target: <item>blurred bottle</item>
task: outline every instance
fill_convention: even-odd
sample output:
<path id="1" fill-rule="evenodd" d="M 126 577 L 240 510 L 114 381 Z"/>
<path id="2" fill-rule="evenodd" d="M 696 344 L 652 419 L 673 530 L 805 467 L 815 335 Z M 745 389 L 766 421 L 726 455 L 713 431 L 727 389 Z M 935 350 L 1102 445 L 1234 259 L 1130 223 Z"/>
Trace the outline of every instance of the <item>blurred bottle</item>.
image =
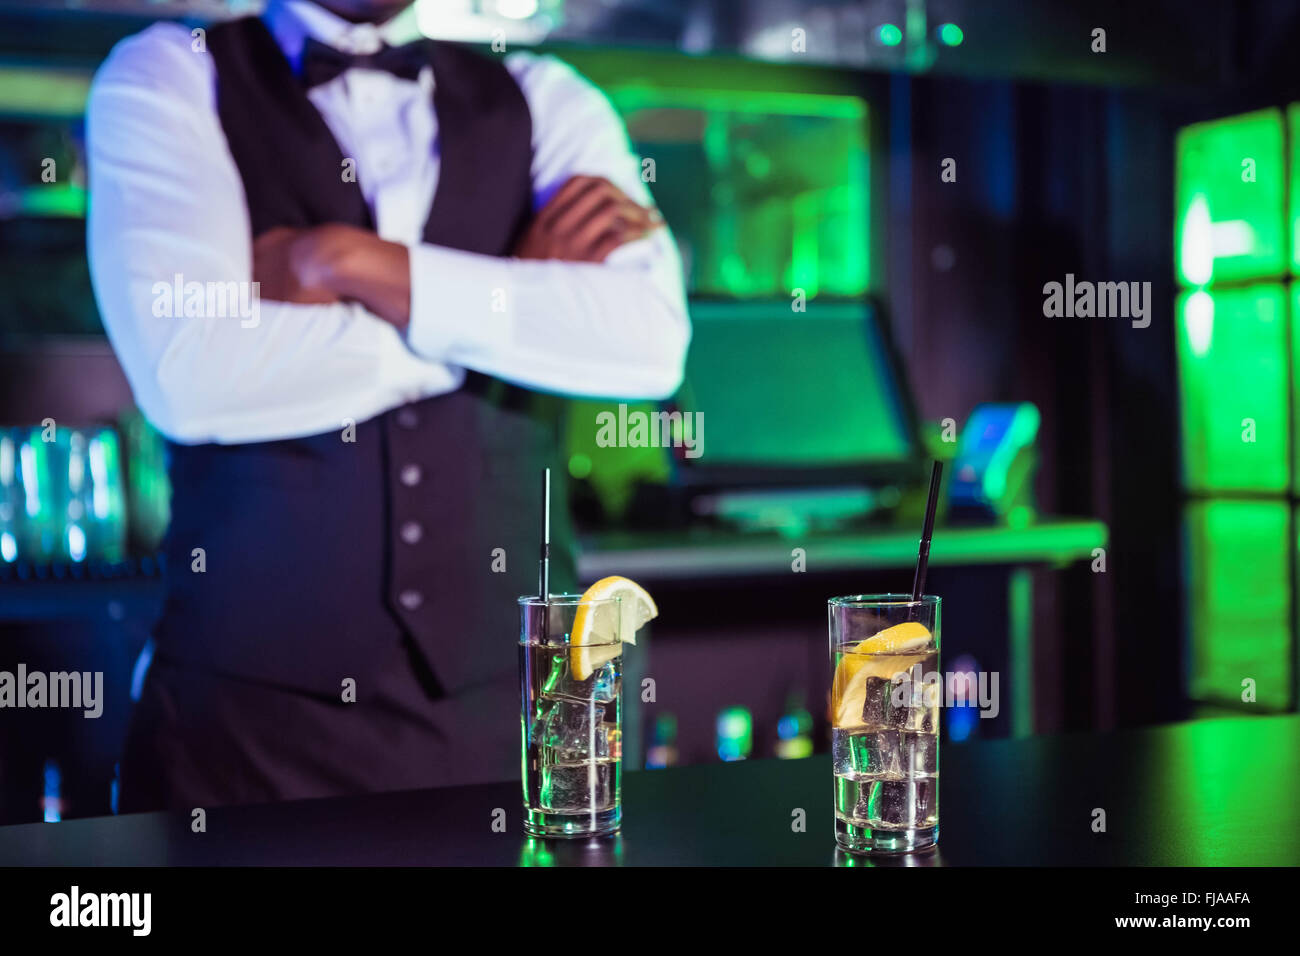
<path id="1" fill-rule="evenodd" d="M 53 460 L 59 457 L 52 441 L 44 441 L 45 430 L 39 427 L 14 429 L 16 448 L 16 480 L 21 505 L 17 513 L 17 558 L 34 563 L 44 563 L 58 558 L 62 550 L 62 520 L 55 515 L 53 505 L 58 468 Z M 51 439 L 58 437 L 51 431 Z"/>
<path id="2" fill-rule="evenodd" d="M 64 808 L 61 794 L 62 786 L 62 771 L 57 761 L 52 758 L 47 758 L 44 765 L 43 774 L 43 794 L 40 802 L 44 822 L 49 823 L 61 822 Z"/>
<path id="3" fill-rule="evenodd" d="M 978 676 L 982 666 L 973 655 L 965 654 L 956 658 L 950 666 L 950 680 L 954 682 L 954 697 L 949 706 L 944 708 L 947 724 L 945 729 L 948 740 L 954 742 L 966 740 L 979 735 L 979 719 Z"/>
<path id="4" fill-rule="evenodd" d="M 22 492 L 17 473 L 18 444 L 12 430 L 0 430 L 0 561 L 11 564 L 17 560 L 18 552 L 19 517 L 23 506 Z"/>
<path id="5" fill-rule="evenodd" d="M 663 712 L 656 716 L 651 736 L 651 741 L 646 754 L 646 767 L 655 769 L 673 766 L 678 763 L 677 735 L 678 729 L 676 716 L 670 712 Z"/>
<path id="6" fill-rule="evenodd" d="M 813 753 L 813 718 L 803 703 L 805 696 L 802 691 L 792 691 L 788 696 L 784 712 L 778 721 L 775 754 L 779 759 L 796 759 L 809 756 Z"/>
<path id="7" fill-rule="evenodd" d="M 0 558 L 9 563 L 20 560 L 38 564 L 65 562 L 79 563 L 91 558 L 117 563 L 126 556 L 126 515 L 118 440 L 112 428 L 97 427 L 88 429 L 56 428 L 52 423 L 45 427 L 16 428 L 0 435 Z"/>
<path id="8" fill-rule="evenodd" d="M 731 707 L 720 712 L 716 721 L 716 740 L 717 752 L 721 760 L 729 762 L 747 759 L 752 753 L 753 740 L 752 717 L 749 711 L 742 707 Z"/>
<path id="9" fill-rule="evenodd" d="M 124 482 L 118 436 L 112 428 L 100 427 L 71 433 L 71 456 L 69 462 L 69 502 L 68 549 L 73 561 L 83 560 L 87 556 L 111 563 L 121 562 L 126 556 L 126 512 Z M 72 519 L 75 511 L 82 522 L 79 535 L 75 532 Z M 79 546 L 81 557 L 76 554 Z"/>

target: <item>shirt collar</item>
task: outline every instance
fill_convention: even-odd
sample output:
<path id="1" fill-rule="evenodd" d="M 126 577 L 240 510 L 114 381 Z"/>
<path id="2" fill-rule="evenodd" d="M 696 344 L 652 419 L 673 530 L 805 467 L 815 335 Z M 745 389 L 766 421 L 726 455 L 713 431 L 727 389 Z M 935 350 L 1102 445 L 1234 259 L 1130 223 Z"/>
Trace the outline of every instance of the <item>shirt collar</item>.
<path id="1" fill-rule="evenodd" d="M 264 21 L 296 73 L 299 69 L 303 49 L 309 37 L 348 53 L 365 54 L 377 52 L 383 44 L 400 45 L 419 37 L 412 7 L 382 25 L 351 23 L 309 0 L 270 0 L 263 15 Z"/>

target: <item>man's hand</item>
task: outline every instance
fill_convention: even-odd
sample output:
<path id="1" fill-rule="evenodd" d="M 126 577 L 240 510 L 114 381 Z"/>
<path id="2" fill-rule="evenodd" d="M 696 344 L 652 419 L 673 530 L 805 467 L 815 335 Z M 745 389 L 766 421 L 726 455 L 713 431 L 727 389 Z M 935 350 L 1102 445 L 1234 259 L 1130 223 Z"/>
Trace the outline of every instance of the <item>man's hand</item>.
<path id="1" fill-rule="evenodd" d="M 368 230 L 341 224 L 327 224 L 309 229 L 273 229 L 260 236 L 254 244 L 254 279 L 262 283 L 262 295 L 285 302 L 313 303 L 352 300 L 360 302 L 373 313 L 400 328 L 409 322 L 409 255 L 404 245 L 383 240 Z"/>
<path id="2" fill-rule="evenodd" d="M 374 314 L 401 329 L 409 323 L 410 299 L 409 254 L 405 245 L 382 240 L 371 231 L 343 224 L 327 224 L 308 229 L 277 228 L 265 232 L 254 243 L 254 280 L 261 283 L 261 294 L 268 299 L 296 303 L 331 303 L 345 300 L 358 301 Z M 605 178 L 577 175 L 569 179 L 535 217 L 513 254 L 521 258 L 600 263 L 615 249 L 664 225 L 656 209 L 639 206 Z"/>
<path id="3" fill-rule="evenodd" d="M 513 253 L 518 257 L 528 259 L 556 259 L 570 261 L 600 263 L 613 251 L 626 243 L 642 238 L 654 229 L 663 226 L 663 220 L 656 209 L 641 206 L 603 177 L 575 176 L 570 178 L 535 216 Z"/>
<path id="4" fill-rule="evenodd" d="M 308 231 L 279 227 L 261 234 L 253 243 L 253 279 L 260 284 L 260 295 L 266 299 L 285 302 L 307 304 L 333 303 L 338 301 L 338 295 L 319 285 L 303 282 L 291 262 L 294 245 Z"/>

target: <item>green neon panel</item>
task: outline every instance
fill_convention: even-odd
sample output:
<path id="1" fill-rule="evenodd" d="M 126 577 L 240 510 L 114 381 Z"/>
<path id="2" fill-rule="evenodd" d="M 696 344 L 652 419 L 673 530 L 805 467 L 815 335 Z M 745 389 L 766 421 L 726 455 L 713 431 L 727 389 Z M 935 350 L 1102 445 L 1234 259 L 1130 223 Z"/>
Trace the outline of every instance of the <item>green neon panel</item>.
<path id="1" fill-rule="evenodd" d="M 1293 282 L 1291 286 L 1291 316 L 1289 324 L 1291 339 L 1291 376 L 1290 391 L 1292 403 L 1292 417 L 1293 429 L 1300 420 L 1300 391 L 1296 387 L 1296 377 L 1300 372 L 1300 318 L 1300 282 Z M 1293 436 L 1292 443 L 1292 472 L 1293 492 L 1300 495 L 1300 438 Z"/>
<path id="2" fill-rule="evenodd" d="M 1289 430 L 1291 402 L 1289 381 L 1286 297 L 1282 286 L 1270 284 L 1240 288 L 1187 292 L 1179 297 L 1176 310 L 1177 349 L 1182 412 L 1183 480 L 1188 490 L 1208 492 L 1236 491 L 1284 493 L 1290 484 Z"/>
<path id="3" fill-rule="evenodd" d="M 1281 277 L 1287 266 L 1284 220 L 1285 173 L 1281 110 L 1271 109 L 1186 127 L 1179 132 L 1176 144 L 1176 222 L 1175 251 L 1179 280 L 1189 286 L 1203 286 L 1215 282 Z"/>
<path id="4" fill-rule="evenodd" d="M 1290 154 L 1288 158 L 1290 170 L 1290 204 L 1287 220 L 1290 231 L 1291 271 L 1293 275 L 1300 275 L 1300 141 L 1300 103 L 1294 103 L 1287 107 L 1287 121 L 1290 134 Z"/>
<path id="5" fill-rule="evenodd" d="M 1195 700 L 1280 710 L 1289 706 L 1292 684 L 1290 563 L 1288 549 L 1291 540 L 1290 505 L 1282 501 L 1220 500 L 1188 504 L 1185 517 L 1188 552 L 1187 602 L 1190 637 L 1189 695 Z M 1242 700 L 1245 679 L 1254 680 L 1256 702 L 1250 705 Z"/>
<path id="6" fill-rule="evenodd" d="M 681 247 L 690 294 L 745 299 L 789 299 L 797 288 L 807 296 L 857 297 L 870 287 L 868 123 L 866 102 L 853 96 L 702 89 L 682 90 L 630 83 L 609 88 L 609 97 L 624 118 L 647 183 Z"/>

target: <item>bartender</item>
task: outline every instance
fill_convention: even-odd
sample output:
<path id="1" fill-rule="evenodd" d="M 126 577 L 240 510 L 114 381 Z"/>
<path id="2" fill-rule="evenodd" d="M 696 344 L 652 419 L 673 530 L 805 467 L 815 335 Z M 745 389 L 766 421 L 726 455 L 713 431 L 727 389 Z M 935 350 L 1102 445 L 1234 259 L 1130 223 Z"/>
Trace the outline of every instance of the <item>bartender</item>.
<path id="1" fill-rule="evenodd" d="M 90 264 L 104 324 L 143 412 L 168 440 L 172 519 L 165 541 L 166 597 L 121 765 L 121 810 L 202 807 L 475 782 L 518 776 L 517 596 L 535 592 L 541 468 L 558 468 L 559 395 L 656 400 L 679 386 L 689 331 L 678 254 L 647 193 L 623 126 L 604 96 L 559 60 L 516 51 L 499 59 L 415 34 L 409 0 L 273 0 L 264 14 L 195 31 L 162 22 L 118 44 L 95 78 L 88 109 Z M 554 496 L 553 577 L 557 588 L 575 585 L 564 495 Z M 256 309 L 233 308 L 234 292 L 253 290 Z"/>

